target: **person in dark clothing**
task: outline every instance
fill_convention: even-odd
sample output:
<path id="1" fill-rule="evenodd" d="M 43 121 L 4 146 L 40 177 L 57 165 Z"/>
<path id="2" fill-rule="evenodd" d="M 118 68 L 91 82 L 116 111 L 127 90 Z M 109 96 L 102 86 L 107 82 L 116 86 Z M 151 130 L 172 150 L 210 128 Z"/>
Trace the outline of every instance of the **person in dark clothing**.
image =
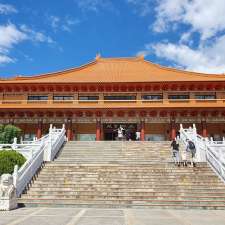
<path id="1" fill-rule="evenodd" d="M 180 166 L 180 162 L 179 151 L 179 143 L 174 139 L 171 144 L 172 150 L 172 155 L 175 165 L 176 165 Z"/>
<path id="2" fill-rule="evenodd" d="M 186 140 L 187 144 L 186 151 L 191 153 L 191 165 L 195 167 L 196 166 L 196 162 L 195 164 L 194 160 L 196 153 L 196 149 L 195 144 L 190 140 L 188 139 Z"/>

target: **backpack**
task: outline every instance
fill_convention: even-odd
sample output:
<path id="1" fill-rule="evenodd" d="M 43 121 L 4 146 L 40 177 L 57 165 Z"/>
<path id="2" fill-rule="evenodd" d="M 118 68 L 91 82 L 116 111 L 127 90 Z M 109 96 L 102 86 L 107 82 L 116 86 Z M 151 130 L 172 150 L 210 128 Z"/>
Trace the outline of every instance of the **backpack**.
<path id="1" fill-rule="evenodd" d="M 191 141 L 189 141 L 188 144 L 188 146 L 190 150 L 194 150 L 195 148 L 195 146 L 193 142 Z"/>

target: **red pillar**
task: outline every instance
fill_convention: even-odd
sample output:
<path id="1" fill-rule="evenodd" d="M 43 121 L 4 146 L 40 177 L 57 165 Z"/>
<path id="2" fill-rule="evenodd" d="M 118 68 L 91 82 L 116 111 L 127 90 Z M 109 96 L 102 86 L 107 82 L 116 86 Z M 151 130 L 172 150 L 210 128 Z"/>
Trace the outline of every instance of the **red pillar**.
<path id="1" fill-rule="evenodd" d="M 42 136 L 42 121 L 38 121 L 37 130 L 36 135 L 37 139 L 40 139 Z"/>
<path id="2" fill-rule="evenodd" d="M 175 121 L 172 121 L 171 126 L 171 138 L 173 141 L 176 137 L 176 126 Z"/>
<path id="3" fill-rule="evenodd" d="M 141 141 L 145 141 L 145 122 L 143 121 L 141 121 L 141 126 L 140 139 Z"/>
<path id="4" fill-rule="evenodd" d="M 72 120 L 68 120 L 67 125 L 67 135 L 66 133 L 68 140 L 69 141 L 73 140 L 73 136 L 72 125 Z"/>
<path id="5" fill-rule="evenodd" d="M 207 126 L 206 121 L 202 121 L 202 135 L 203 137 L 207 137 L 208 135 L 207 130 Z"/>
<path id="6" fill-rule="evenodd" d="M 96 124 L 96 141 L 100 141 L 101 139 L 101 121 L 97 121 Z"/>

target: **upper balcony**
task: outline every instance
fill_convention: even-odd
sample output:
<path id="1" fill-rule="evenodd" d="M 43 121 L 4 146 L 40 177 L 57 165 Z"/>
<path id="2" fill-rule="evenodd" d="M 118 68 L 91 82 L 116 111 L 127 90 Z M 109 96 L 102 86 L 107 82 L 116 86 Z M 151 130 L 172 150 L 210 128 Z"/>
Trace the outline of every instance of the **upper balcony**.
<path id="1" fill-rule="evenodd" d="M 161 99 L 159 100 L 0 100 L 0 108 L 3 109 L 41 109 L 39 108 L 48 109 L 48 108 L 55 109 L 86 109 L 88 108 L 92 109 L 117 108 L 125 109 L 126 108 L 188 108 L 206 108 L 225 107 L 225 99 Z"/>

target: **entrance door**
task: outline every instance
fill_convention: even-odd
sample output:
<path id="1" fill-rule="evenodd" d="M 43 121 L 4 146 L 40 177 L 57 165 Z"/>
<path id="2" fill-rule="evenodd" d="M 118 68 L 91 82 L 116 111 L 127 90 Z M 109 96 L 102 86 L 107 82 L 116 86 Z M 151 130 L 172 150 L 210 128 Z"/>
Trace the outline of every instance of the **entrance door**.
<path id="1" fill-rule="evenodd" d="M 104 136 L 104 140 L 112 141 L 114 140 L 118 140 L 118 129 L 121 125 L 124 130 L 124 133 L 123 133 L 125 141 L 126 140 L 136 140 L 136 138 L 137 124 L 119 123 L 110 123 L 108 124 L 104 124 L 103 127 Z"/>

